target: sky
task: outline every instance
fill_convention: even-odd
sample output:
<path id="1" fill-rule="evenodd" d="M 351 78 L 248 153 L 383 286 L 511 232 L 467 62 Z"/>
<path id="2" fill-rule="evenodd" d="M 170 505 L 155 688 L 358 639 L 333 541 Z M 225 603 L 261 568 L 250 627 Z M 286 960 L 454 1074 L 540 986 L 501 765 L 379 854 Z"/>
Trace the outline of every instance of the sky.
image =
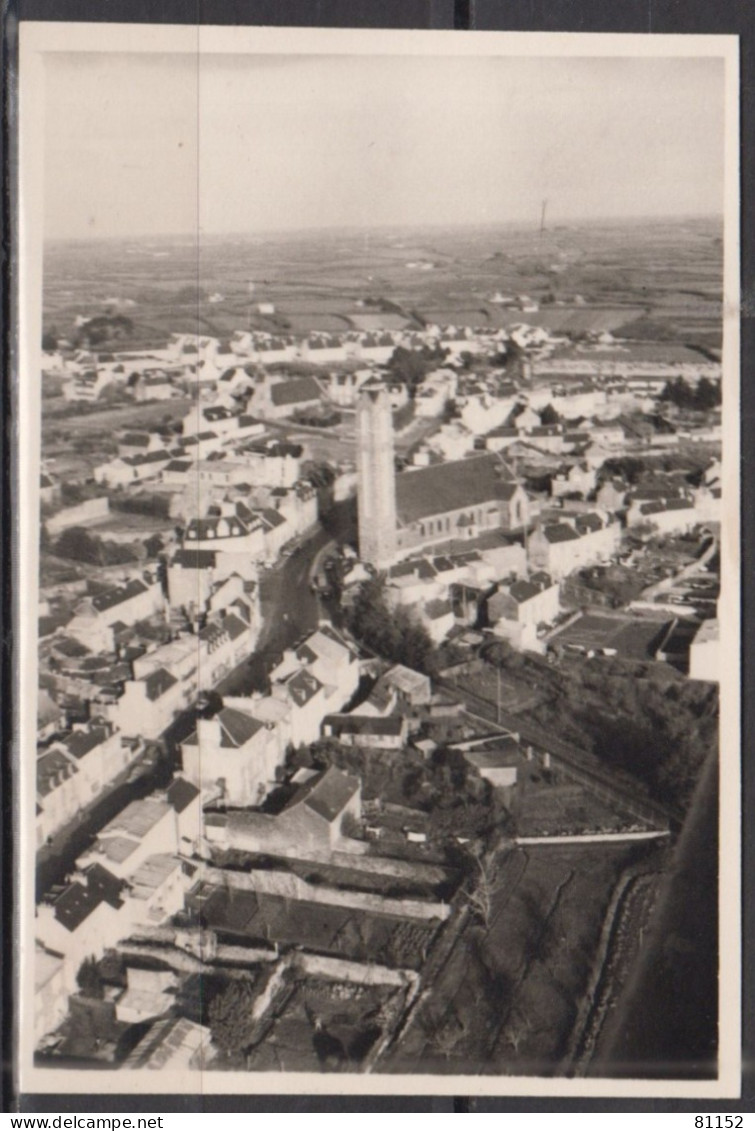
<path id="1" fill-rule="evenodd" d="M 314 227 L 533 222 L 547 198 L 549 222 L 610 217 L 717 215 L 722 213 L 724 110 L 722 60 L 709 58 L 607 58 L 316 56 L 63 55 L 47 57 L 45 98 L 45 237 L 52 238 L 208 233 L 249 233 Z"/>

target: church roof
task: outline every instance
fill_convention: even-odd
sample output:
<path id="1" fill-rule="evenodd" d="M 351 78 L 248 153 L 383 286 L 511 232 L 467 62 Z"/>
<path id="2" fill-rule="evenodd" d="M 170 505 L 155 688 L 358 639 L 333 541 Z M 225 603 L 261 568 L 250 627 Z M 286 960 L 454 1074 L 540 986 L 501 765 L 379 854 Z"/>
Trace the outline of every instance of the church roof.
<path id="1" fill-rule="evenodd" d="M 397 513 L 401 524 L 409 525 L 424 518 L 494 501 L 511 499 L 518 485 L 496 455 L 485 455 L 433 465 L 399 474 L 396 478 Z"/>

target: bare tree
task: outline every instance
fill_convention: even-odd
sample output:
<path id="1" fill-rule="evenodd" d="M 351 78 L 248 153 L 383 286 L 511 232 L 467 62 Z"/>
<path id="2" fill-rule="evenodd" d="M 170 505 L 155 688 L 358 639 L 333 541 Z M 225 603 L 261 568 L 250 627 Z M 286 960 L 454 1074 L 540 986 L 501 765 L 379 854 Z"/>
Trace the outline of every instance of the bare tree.
<path id="1" fill-rule="evenodd" d="M 522 1043 L 531 1031 L 531 1024 L 528 1018 L 524 1017 L 518 1010 L 514 1009 L 510 1013 L 506 1027 L 503 1036 L 504 1041 L 511 1047 L 515 1055 L 519 1055 L 519 1050 Z"/>
<path id="2" fill-rule="evenodd" d="M 456 1011 L 452 1009 L 446 1017 L 438 1020 L 432 1031 L 431 1041 L 433 1048 L 447 1059 L 450 1058 L 460 1041 L 466 1034 L 467 1030 L 466 1026 L 457 1015 Z"/>
<path id="3" fill-rule="evenodd" d="M 497 878 L 494 861 L 478 851 L 470 853 L 475 863 L 475 875 L 469 895 L 469 904 L 473 912 L 483 924 L 486 930 L 489 928 L 494 906 L 494 898 L 503 885 Z"/>

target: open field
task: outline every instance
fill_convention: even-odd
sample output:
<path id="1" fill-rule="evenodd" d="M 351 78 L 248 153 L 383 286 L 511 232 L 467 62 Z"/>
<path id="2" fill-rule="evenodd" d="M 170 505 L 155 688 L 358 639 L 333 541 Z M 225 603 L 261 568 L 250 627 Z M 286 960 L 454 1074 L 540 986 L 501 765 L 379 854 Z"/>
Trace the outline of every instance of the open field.
<path id="1" fill-rule="evenodd" d="M 595 845 L 577 848 L 546 848 L 511 851 L 500 861 L 493 909 L 488 928 L 469 920 L 440 975 L 434 980 L 415 1021 L 381 1067 L 385 1071 L 430 1071 L 442 1073 L 552 1074 L 563 1054 L 587 980 L 613 887 L 622 871 L 638 852 L 625 846 Z"/>
<path id="2" fill-rule="evenodd" d="M 158 346 L 173 332 L 202 332 L 226 339 L 234 330 L 248 327 L 305 334 L 310 330 L 345 330 L 368 321 L 371 329 L 434 321 L 477 326 L 503 326 L 524 320 L 571 333 L 633 326 L 636 337 L 663 334 L 711 346 L 719 336 L 722 257 L 719 225 L 713 220 L 611 223 L 555 226 L 541 235 L 529 227 L 508 225 L 408 230 L 322 231 L 228 238 L 53 242 L 46 247 L 44 325 L 70 335 L 75 317 L 103 311 L 103 295 L 119 300 L 120 310 L 135 323 L 130 348 Z M 541 310 L 526 315 L 489 301 L 497 291 L 507 296 L 527 294 L 541 302 Z M 273 303 L 274 314 L 259 314 L 258 303 Z M 431 269 L 415 270 L 409 263 L 431 263 Z"/>

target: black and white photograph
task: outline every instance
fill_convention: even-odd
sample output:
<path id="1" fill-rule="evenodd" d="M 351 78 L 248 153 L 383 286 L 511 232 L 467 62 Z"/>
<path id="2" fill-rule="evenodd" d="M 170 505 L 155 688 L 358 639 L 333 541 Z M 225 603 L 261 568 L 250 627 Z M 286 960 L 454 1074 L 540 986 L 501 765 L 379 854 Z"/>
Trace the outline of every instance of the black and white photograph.
<path id="1" fill-rule="evenodd" d="M 37 1092 L 279 1092 L 731 1096 L 739 1093 L 739 443 L 737 38 L 731 36 L 585 35 L 22 24 L 20 82 L 20 728 L 17 765 L 21 851 L 21 1086 Z"/>

